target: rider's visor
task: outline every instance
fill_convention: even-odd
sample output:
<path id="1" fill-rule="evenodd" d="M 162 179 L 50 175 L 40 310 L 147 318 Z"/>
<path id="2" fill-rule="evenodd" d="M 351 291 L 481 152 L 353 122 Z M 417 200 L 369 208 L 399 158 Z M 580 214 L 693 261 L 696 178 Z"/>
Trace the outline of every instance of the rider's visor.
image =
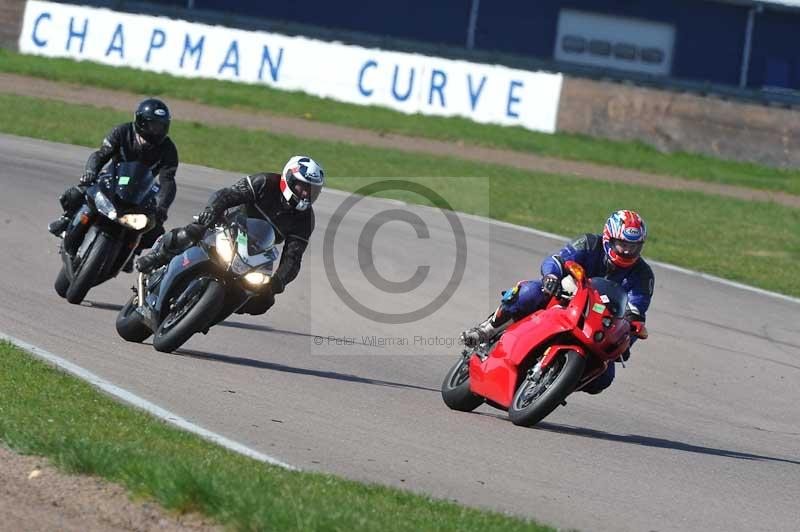
<path id="1" fill-rule="evenodd" d="M 616 253 L 624 257 L 638 257 L 640 254 L 643 246 L 643 242 L 631 242 L 623 240 L 615 239 L 611 241 L 613 248 Z"/>
<path id="2" fill-rule="evenodd" d="M 147 142 L 159 143 L 167 136 L 169 129 L 169 122 L 158 120 L 148 120 L 144 123 L 142 136 Z"/>
<path id="3" fill-rule="evenodd" d="M 297 179 L 294 179 L 291 185 L 293 193 L 301 200 L 308 200 L 311 204 L 317 199 L 322 189 L 322 187 L 318 185 L 314 185 Z"/>

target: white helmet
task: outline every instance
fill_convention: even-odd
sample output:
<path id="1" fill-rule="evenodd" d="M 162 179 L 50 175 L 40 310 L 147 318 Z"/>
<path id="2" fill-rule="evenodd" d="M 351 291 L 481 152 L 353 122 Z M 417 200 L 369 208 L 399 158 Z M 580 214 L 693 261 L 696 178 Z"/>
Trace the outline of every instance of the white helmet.
<path id="1" fill-rule="evenodd" d="M 308 156 L 293 156 L 286 164 L 283 169 L 280 186 L 283 195 L 289 205 L 299 211 L 304 211 L 316 200 L 320 193 L 324 184 L 324 172 L 322 167 Z"/>

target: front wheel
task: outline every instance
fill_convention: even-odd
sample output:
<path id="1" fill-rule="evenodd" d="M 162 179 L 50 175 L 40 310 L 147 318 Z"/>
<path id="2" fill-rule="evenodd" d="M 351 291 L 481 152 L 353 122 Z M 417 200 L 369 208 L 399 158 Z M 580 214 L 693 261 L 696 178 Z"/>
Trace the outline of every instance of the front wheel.
<path id="1" fill-rule="evenodd" d="M 556 357 L 546 369 L 538 376 L 527 375 L 516 391 L 508 411 L 510 420 L 516 425 L 531 426 L 542 420 L 561 404 L 577 385 L 585 367 L 585 359 L 577 351 L 569 350 Z"/>
<path id="2" fill-rule="evenodd" d="M 106 260 L 111 260 L 110 253 L 113 243 L 110 239 L 101 233 L 96 238 L 86 256 L 81 259 L 81 262 L 78 266 L 73 279 L 68 288 L 65 296 L 68 302 L 74 304 L 80 304 L 83 300 L 90 289 L 95 285 L 97 280 L 101 273 L 104 264 Z"/>
<path id="3" fill-rule="evenodd" d="M 153 341 L 153 345 L 156 350 L 163 352 L 173 352 L 186 342 L 194 334 L 202 330 L 215 319 L 225 299 L 225 289 L 218 281 L 208 278 L 206 286 L 192 289 L 191 285 L 185 290 L 193 290 L 193 293 L 180 293 L 176 300 L 184 299 L 179 306 L 170 309 L 155 334 Z"/>
<path id="4" fill-rule="evenodd" d="M 120 337 L 129 342 L 141 343 L 152 335 L 152 331 L 145 323 L 142 315 L 136 311 L 138 304 L 138 295 L 133 295 L 119 312 L 116 321 L 116 329 Z"/>
<path id="5" fill-rule="evenodd" d="M 70 281 L 66 272 L 66 268 L 63 264 L 58 275 L 54 284 L 55 291 L 60 297 L 65 298 L 70 285 Z"/>
<path id="6" fill-rule="evenodd" d="M 469 361 L 471 357 L 462 357 L 450 370 L 443 381 L 441 388 L 441 392 L 443 400 L 448 407 L 454 410 L 469 412 L 480 406 L 484 402 L 483 398 L 471 392 L 469 374 Z"/>

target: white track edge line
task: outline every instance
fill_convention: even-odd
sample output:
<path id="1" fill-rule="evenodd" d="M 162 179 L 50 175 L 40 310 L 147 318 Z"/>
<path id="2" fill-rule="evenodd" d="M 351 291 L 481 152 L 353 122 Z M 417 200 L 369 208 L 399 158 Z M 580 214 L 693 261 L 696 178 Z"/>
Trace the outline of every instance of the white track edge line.
<path id="1" fill-rule="evenodd" d="M 727 286 L 800 305 L 800 298 L 766 290 L 720 277 L 655 260 L 647 259 L 648 263 L 662 268 Z M 564 242 L 570 239 L 564 236 L 539 230 L 534 228 L 518 225 L 477 215 L 455 211 L 460 217 L 532 234 Z M 387 202 L 394 204 L 412 205 L 419 208 L 439 210 L 430 206 L 415 204 L 410 204 L 398 200 L 369 196 L 373 200 Z M 352 195 L 352 193 L 332 188 L 327 190 L 337 195 Z"/>
<path id="2" fill-rule="evenodd" d="M 0 340 L 5 340 L 43 360 L 87 382 L 105 392 L 172 425 L 197 435 L 204 439 L 237 453 L 253 459 L 290 470 L 298 469 L 288 464 L 195 424 L 157 405 L 105 380 L 91 372 L 48 351 L 4 333 L 0 332 Z"/>

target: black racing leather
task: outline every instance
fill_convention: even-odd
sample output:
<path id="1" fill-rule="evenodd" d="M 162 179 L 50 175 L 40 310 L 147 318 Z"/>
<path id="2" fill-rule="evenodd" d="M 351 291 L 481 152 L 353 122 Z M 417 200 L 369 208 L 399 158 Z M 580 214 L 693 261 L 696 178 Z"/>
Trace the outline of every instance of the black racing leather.
<path id="1" fill-rule="evenodd" d="M 137 140 L 132 122 L 115 126 L 105 137 L 99 149 L 91 154 L 85 166 L 85 173 L 94 173 L 96 176 L 109 161 L 116 163 L 137 161 L 147 165 L 159 179 L 160 188 L 157 198 L 157 204 L 160 208 L 168 209 L 174 200 L 176 193 L 175 175 L 179 164 L 177 148 L 168 136 L 158 145 L 151 144 L 143 145 Z"/>

